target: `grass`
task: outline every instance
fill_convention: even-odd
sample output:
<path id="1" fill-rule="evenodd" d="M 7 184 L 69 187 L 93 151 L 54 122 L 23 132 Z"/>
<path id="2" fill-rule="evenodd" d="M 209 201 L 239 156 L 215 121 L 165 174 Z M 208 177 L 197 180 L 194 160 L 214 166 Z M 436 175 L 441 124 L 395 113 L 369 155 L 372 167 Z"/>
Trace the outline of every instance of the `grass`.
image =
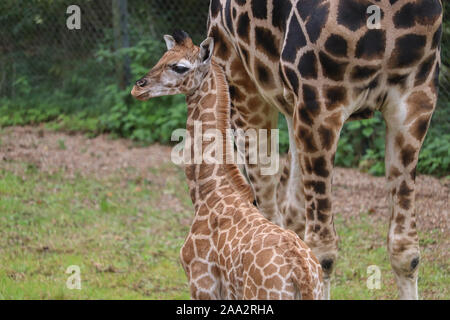
<path id="1" fill-rule="evenodd" d="M 336 221 L 336 228 L 340 237 L 339 256 L 331 293 L 332 299 L 397 299 L 397 291 L 393 273 L 390 266 L 386 245 L 388 222 L 383 219 L 377 219 L 368 213 L 361 213 L 358 217 L 349 219 L 338 217 Z M 419 295 L 421 299 L 450 299 L 449 290 L 450 286 L 449 265 L 436 245 L 444 240 L 444 236 L 435 230 L 431 232 L 419 232 L 421 255 L 421 261 L 419 272 Z M 370 265 L 376 265 L 381 272 L 381 284 L 380 289 L 368 289 L 366 283 L 368 278 L 372 273 L 367 271 Z"/>
<path id="2" fill-rule="evenodd" d="M 103 181 L 79 177 L 67 180 L 62 174 L 48 175 L 29 168 L 23 178 L 6 171 L 0 171 L 0 228 L 2 235 L 0 239 L 0 299 L 174 299 L 189 298 L 186 279 L 178 260 L 179 250 L 188 231 L 188 222 L 191 215 L 190 209 L 179 213 L 169 209 L 157 210 L 163 196 L 179 188 L 176 180 L 168 178 L 163 188 L 144 181 L 127 181 L 124 186 L 120 180 L 121 176 L 111 177 Z M 70 290 L 65 287 L 68 276 L 65 272 L 70 265 L 78 265 L 81 270 L 82 290 Z M 187 193 L 183 184 L 179 193 L 186 196 L 182 201 L 187 204 Z"/>
<path id="3" fill-rule="evenodd" d="M 179 250 L 188 232 L 192 210 L 182 170 L 167 163 L 149 170 L 164 178 L 160 181 L 150 181 L 139 179 L 128 179 L 125 171 L 98 180 L 93 177 L 84 177 L 80 175 L 70 178 L 63 173 L 49 174 L 42 172 L 33 165 L 16 164 L 23 167 L 23 175 L 0 168 L 0 299 L 190 299 L 186 278 L 179 262 Z M 339 259 L 332 289 L 332 299 L 395 299 L 397 294 L 385 247 L 387 223 L 366 213 L 348 220 L 338 216 L 336 223 L 341 239 Z M 419 284 L 421 297 L 425 299 L 449 299 L 448 261 L 443 260 L 435 245 L 440 241 L 442 236 L 437 232 L 421 234 L 422 256 Z M 368 265 L 378 265 L 381 270 L 381 290 L 368 290 L 366 284 Z M 65 273 L 70 265 L 80 266 L 82 290 L 70 290 L 65 286 L 69 275 Z M 169 204 L 176 200 L 181 205 L 173 208 Z"/>

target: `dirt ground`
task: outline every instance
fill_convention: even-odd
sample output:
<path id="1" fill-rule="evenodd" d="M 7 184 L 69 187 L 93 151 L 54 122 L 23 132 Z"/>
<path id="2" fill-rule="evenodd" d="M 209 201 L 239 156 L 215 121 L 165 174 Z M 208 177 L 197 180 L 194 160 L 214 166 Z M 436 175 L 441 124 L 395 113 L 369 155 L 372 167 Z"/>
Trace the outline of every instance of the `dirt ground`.
<path id="1" fill-rule="evenodd" d="M 10 127 L 3 130 L 0 136 L 0 159 L 2 163 L 1 168 L 16 171 L 22 170 L 15 163 L 22 162 L 36 166 L 39 170 L 50 173 L 61 171 L 70 176 L 76 175 L 101 177 L 109 175 L 122 169 L 133 168 L 135 174 L 139 175 L 144 179 L 166 179 L 150 169 L 165 164 L 171 165 L 170 160 L 171 148 L 155 144 L 147 147 L 138 147 L 128 140 L 121 139 L 113 140 L 105 135 L 90 139 L 81 134 L 68 135 L 62 132 L 47 131 L 42 127 Z M 384 178 L 371 176 L 353 169 L 336 168 L 334 172 L 333 185 L 333 211 L 345 218 L 357 215 L 361 212 L 368 212 L 377 219 L 385 219 L 388 224 L 388 209 Z M 419 230 L 425 231 L 438 229 L 448 240 L 450 235 L 449 224 L 449 211 L 450 179 L 438 179 L 431 176 L 417 175 L 416 208 Z"/>

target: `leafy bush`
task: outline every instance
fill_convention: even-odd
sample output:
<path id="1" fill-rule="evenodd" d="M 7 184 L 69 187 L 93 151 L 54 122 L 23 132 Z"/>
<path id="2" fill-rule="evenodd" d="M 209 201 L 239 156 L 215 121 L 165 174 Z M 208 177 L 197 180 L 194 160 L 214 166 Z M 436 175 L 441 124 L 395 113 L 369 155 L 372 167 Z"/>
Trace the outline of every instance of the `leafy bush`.
<path id="1" fill-rule="evenodd" d="M 384 173 L 384 166 L 383 161 L 384 157 L 385 133 L 385 123 L 378 112 L 374 117 L 369 119 L 349 122 L 344 125 L 339 142 L 335 160 L 336 165 L 347 167 L 359 167 L 363 170 L 379 176 Z"/>

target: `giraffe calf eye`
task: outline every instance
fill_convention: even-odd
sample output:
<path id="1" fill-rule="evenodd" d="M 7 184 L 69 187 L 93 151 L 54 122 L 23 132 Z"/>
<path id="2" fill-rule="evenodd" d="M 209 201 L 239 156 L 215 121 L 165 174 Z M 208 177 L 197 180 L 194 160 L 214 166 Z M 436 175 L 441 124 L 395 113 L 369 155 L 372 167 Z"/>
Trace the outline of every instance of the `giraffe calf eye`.
<path id="1" fill-rule="evenodd" d="M 182 74 L 188 71 L 189 69 L 188 67 L 176 65 L 172 65 L 171 68 L 171 69 L 177 73 Z"/>

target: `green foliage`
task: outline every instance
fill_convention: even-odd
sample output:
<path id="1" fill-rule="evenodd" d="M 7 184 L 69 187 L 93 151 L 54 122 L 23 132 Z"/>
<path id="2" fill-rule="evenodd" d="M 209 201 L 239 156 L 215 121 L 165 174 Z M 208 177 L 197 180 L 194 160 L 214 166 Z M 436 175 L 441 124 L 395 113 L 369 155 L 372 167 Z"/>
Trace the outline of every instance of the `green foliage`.
<path id="1" fill-rule="evenodd" d="M 144 102 L 134 101 L 129 101 L 129 92 L 125 92 L 118 90 L 116 86 L 112 85 L 107 88 L 108 92 L 107 98 L 110 102 L 112 106 L 110 111 L 106 114 L 100 117 L 100 125 L 106 130 L 131 139 L 150 143 L 155 142 L 169 143 L 172 131 L 178 128 L 184 128 L 187 114 L 187 109 L 183 96 L 175 96 L 156 98 L 152 100 Z"/>
<path id="2" fill-rule="evenodd" d="M 450 134 L 446 133 L 441 136 L 435 136 L 433 140 L 429 141 L 429 143 L 425 144 L 419 156 L 418 171 L 427 174 L 449 175 L 450 171 Z"/>
<path id="3" fill-rule="evenodd" d="M 364 170 L 368 170 L 370 173 L 379 175 L 384 173 L 384 166 L 382 162 L 384 158 L 384 144 L 385 126 L 380 114 L 376 114 L 373 118 L 357 121 L 352 121 L 345 124 L 339 142 L 335 160 L 336 165 L 347 167 L 359 167 Z"/>
<path id="4" fill-rule="evenodd" d="M 287 125 L 285 118 L 282 114 L 279 114 L 279 119 L 278 123 L 279 131 L 279 149 L 280 153 L 286 153 L 289 149 L 289 135 Z"/>
<path id="5" fill-rule="evenodd" d="M 442 98 L 439 102 L 434 114 L 420 154 L 419 153 L 418 171 L 423 173 L 444 176 L 450 174 L 450 101 L 444 102 Z"/>

